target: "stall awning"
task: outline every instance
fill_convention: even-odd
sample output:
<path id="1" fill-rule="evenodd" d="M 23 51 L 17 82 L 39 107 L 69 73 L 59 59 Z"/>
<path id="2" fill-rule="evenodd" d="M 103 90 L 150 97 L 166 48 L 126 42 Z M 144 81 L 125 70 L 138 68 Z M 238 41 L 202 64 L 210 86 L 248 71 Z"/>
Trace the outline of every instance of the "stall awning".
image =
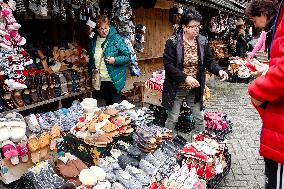
<path id="1" fill-rule="evenodd" d="M 242 5 L 238 3 L 234 3 L 233 0 L 202 0 L 204 1 L 196 0 L 176 0 L 177 2 L 185 4 L 189 4 L 191 3 L 195 4 L 212 8 L 225 12 L 233 14 L 240 16 L 243 16 L 244 14 L 245 6 Z"/>

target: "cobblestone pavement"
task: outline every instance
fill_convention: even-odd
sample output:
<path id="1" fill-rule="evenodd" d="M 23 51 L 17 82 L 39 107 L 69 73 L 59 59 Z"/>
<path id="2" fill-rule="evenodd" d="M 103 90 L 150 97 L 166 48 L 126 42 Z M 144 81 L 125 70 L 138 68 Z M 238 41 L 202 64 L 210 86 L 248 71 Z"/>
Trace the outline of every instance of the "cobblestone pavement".
<path id="1" fill-rule="evenodd" d="M 221 187 L 218 189 L 234 189 L 239 188 L 257 189 L 264 188 L 264 164 L 263 159 L 259 155 L 259 137 L 261 129 L 261 121 L 259 118 L 258 114 L 251 105 L 247 92 L 247 88 L 248 84 L 222 82 L 211 80 L 207 83 L 211 91 L 211 97 L 207 106 L 206 111 L 219 111 L 226 112 L 231 119 L 234 125 L 233 128 L 233 132 L 230 136 L 230 139 L 228 144 L 229 150 L 232 155 L 232 166 L 229 174 L 222 183 Z"/>

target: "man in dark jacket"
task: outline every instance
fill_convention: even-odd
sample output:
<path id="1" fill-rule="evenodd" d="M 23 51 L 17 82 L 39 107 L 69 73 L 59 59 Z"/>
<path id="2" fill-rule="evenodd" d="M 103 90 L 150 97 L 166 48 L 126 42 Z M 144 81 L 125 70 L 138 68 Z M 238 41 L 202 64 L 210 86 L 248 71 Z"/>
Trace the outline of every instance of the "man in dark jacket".
<path id="1" fill-rule="evenodd" d="M 168 118 L 166 122 L 166 127 L 173 130 L 178 119 L 181 105 L 183 99 L 186 98 L 188 105 L 190 106 L 194 116 L 196 125 L 196 132 L 204 131 L 203 116 L 203 96 L 205 85 L 205 69 L 214 74 L 221 77 L 224 80 L 228 79 L 228 75 L 220 67 L 214 60 L 207 39 L 199 34 L 200 23 L 202 19 L 201 15 L 195 10 L 186 9 L 183 14 L 180 21 L 180 26 L 181 28 L 177 34 L 168 39 L 165 46 L 164 55 L 165 80 L 163 90 L 163 99 L 162 104 L 169 112 Z"/>

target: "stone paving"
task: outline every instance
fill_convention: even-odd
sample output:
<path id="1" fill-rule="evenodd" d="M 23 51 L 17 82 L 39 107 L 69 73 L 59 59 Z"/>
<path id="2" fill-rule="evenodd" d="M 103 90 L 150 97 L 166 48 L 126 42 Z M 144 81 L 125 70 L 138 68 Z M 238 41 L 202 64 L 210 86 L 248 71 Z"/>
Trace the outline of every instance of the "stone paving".
<path id="1" fill-rule="evenodd" d="M 247 88 L 248 84 L 238 83 L 221 82 L 212 80 L 207 83 L 211 91 L 211 97 L 207 106 L 206 111 L 219 111 L 226 112 L 231 119 L 234 125 L 233 128 L 233 132 L 230 136 L 230 139 L 228 144 L 229 150 L 232 155 L 232 166 L 229 174 L 222 183 L 220 189 L 234 189 L 239 188 L 246 189 L 244 188 L 253 189 L 259 189 L 264 188 L 264 165 L 263 158 L 259 156 L 259 137 L 261 129 L 261 121 L 259 118 L 258 114 L 251 105 L 247 92 Z"/>

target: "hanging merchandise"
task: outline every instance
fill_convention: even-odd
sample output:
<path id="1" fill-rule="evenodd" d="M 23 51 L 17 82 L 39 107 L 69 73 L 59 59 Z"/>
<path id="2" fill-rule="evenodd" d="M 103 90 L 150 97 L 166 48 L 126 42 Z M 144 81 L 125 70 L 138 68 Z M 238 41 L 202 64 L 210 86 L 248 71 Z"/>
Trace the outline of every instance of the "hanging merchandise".
<path id="1" fill-rule="evenodd" d="M 144 36 L 146 28 L 145 26 L 141 24 L 137 24 L 135 27 L 135 41 L 134 48 L 137 52 L 142 53 L 144 49 L 144 41 L 145 43 Z"/>
<path id="2" fill-rule="evenodd" d="M 124 40 L 127 46 L 130 53 L 130 61 L 129 65 L 130 73 L 132 76 L 141 76 L 142 74 L 140 69 L 138 65 L 138 62 L 136 54 L 132 44 L 129 38 L 124 37 Z"/>
<path id="3" fill-rule="evenodd" d="M 25 15 L 26 13 L 25 1 L 23 0 L 17 0 L 16 7 L 16 14 L 19 15 Z"/>
<path id="4" fill-rule="evenodd" d="M 113 2 L 113 6 L 111 18 L 116 24 L 119 34 L 123 36 L 123 37 L 127 37 L 132 41 L 134 40 L 134 36 L 135 26 L 133 20 L 133 15 L 132 10 L 129 4 L 128 0 L 114 0 Z"/>

